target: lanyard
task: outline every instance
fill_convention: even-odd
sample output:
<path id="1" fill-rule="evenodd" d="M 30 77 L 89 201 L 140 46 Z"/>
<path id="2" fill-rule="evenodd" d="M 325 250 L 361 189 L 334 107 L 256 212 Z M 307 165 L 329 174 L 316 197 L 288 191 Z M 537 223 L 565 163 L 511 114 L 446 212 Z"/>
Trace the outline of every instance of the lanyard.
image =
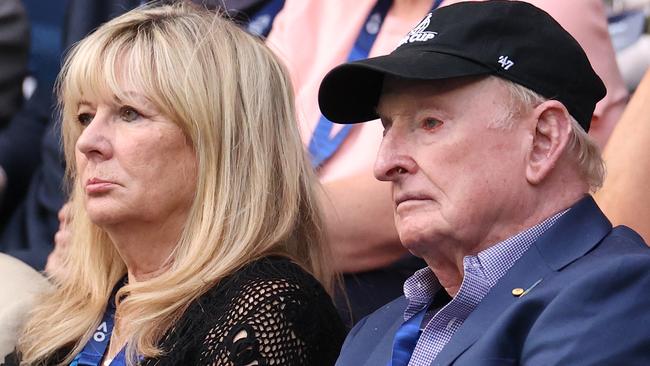
<path id="1" fill-rule="evenodd" d="M 252 16 L 246 27 L 248 32 L 261 37 L 266 37 L 271 31 L 274 19 L 284 6 L 285 0 L 270 0 L 258 11 Z"/>
<path id="2" fill-rule="evenodd" d="M 353 125 L 348 124 L 343 126 L 341 130 L 333 136 L 330 136 L 333 127 L 333 123 L 321 115 L 317 125 L 312 135 L 308 148 L 311 158 L 312 166 L 319 169 L 338 149 L 348 135 Z M 365 22 L 348 57 L 347 62 L 351 62 L 361 59 L 367 58 L 374 43 L 388 11 L 392 3 L 392 0 L 378 0 Z M 432 10 L 437 8 L 443 0 L 435 0 L 432 6 Z"/>
<path id="3" fill-rule="evenodd" d="M 115 295 L 118 289 L 122 286 L 124 282 L 120 281 L 113 291 L 111 295 L 105 312 L 102 320 L 96 331 L 82 350 L 74 359 L 69 366 L 99 366 L 106 351 L 114 326 L 115 304 Z M 115 357 L 110 364 L 112 366 L 123 366 L 126 364 L 125 359 L 125 349 L 123 348 Z"/>
<path id="4" fill-rule="evenodd" d="M 421 331 L 421 324 L 429 307 L 428 305 L 426 307 L 406 321 L 400 326 L 395 335 L 391 359 L 387 366 L 408 366 L 411 356 L 419 338 Z"/>

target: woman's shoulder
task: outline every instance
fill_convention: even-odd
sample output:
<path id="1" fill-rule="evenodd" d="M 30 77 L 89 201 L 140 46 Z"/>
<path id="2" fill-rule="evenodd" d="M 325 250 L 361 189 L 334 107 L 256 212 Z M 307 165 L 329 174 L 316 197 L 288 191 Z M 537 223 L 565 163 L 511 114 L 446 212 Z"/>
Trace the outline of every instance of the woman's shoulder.
<path id="1" fill-rule="evenodd" d="M 227 287 L 229 286 L 238 287 L 244 292 L 254 290 L 259 287 L 270 287 L 269 292 L 281 292 L 290 290 L 302 292 L 302 291 L 313 292 L 320 294 L 325 292 L 320 283 L 310 274 L 297 264 L 288 258 L 279 256 L 267 256 L 249 263 L 225 279 L 218 286 Z"/>
<path id="2" fill-rule="evenodd" d="M 329 296 L 321 284 L 309 273 L 300 266 L 287 258 L 279 256 L 269 256 L 252 261 L 217 283 L 197 300 L 204 306 L 211 304 L 217 305 L 229 303 L 233 300 L 244 298 L 248 301 L 253 303 L 280 296 L 290 296 L 318 299 L 330 300 Z"/>
<path id="3" fill-rule="evenodd" d="M 220 323 L 219 318 L 236 314 L 235 318 L 239 318 L 244 321 L 254 318 L 280 317 L 295 326 L 304 327 L 325 320 L 339 322 L 338 314 L 329 295 L 317 280 L 300 266 L 287 258 L 278 256 L 270 256 L 253 261 L 226 278 L 209 290 L 197 301 L 207 317 Z M 314 318 L 315 314 L 322 319 Z M 207 310 L 213 307 L 213 311 Z"/>
<path id="4" fill-rule="evenodd" d="M 329 296 L 318 281 L 291 260 L 280 257 L 265 257 L 250 263 L 222 281 L 203 295 L 189 308 L 184 317 L 192 319 L 194 335 L 201 335 L 200 359 L 196 364 L 211 364 L 217 360 L 216 364 L 247 364 L 257 361 L 260 365 L 268 363 L 295 365 L 302 364 L 333 364 L 336 358 L 345 335 L 345 329 Z"/>
<path id="5" fill-rule="evenodd" d="M 236 278 L 238 275 L 248 277 L 253 276 L 263 276 L 267 278 L 286 277 L 292 278 L 296 277 L 302 279 L 310 279 L 315 281 L 315 279 L 301 267 L 290 259 L 283 256 L 275 255 L 262 257 L 245 265 L 228 278 Z"/>

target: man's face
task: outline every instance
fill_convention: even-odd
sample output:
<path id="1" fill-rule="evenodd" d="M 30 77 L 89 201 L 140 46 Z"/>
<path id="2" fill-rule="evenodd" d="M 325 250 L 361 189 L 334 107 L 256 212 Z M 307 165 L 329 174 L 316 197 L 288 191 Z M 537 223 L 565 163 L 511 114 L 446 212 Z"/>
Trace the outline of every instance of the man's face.
<path id="1" fill-rule="evenodd" d="M 525 175 L 526 157 L 533 137 L 526 114 L 510 117 L 511 98 L 507 88 L 495 78 L 454 79 L 422 82 L 386 78 L 378 107 L 378 111 L 385 129 L 383 138 L 375 165 L 375 176 L 380 180 L 392 182 L 392 194 L 396 227 L 403 245 L 415 254 L 426 258 L 433 246 L 454 248 L 452 250 L 472 254 L 510 236 L 525 209 L 525 195 L 528 185 Z M 506 118 L 514 118 L 511 129 L 494 126 Z"/>

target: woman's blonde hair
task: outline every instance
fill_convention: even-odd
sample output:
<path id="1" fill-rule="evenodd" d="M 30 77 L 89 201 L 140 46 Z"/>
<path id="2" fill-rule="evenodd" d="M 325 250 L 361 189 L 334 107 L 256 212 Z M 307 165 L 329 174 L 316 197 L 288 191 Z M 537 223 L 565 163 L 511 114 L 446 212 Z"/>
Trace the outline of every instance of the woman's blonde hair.
<path id="1" fill-rule="evenodd" d="M 191 302 L 226 276 L 259 257 L 274 254 L 287 256 L 310 272 L 330 291 L 332 284 L 323 234 L 321 213 L 317 201 L 317 181 L 303 150 L 295 119 L 292 89 L 287 71 L 264 44 L 219 15 L 187 4 L 141 7 L 106 23 L 72 49 L 59 76 L 58 89 L 67 172 L 72 189 L 72 239 L 62 278 L 52 278 L 58 285 L 57 293 L 46 298 L 33 314 L 20 340 L 19 349 L 26 364 L 40 364 L 58 350 L 69 350 L 62 364 L 68 364 L 92 336 L 100 322 L 113 288 L 126 273 L 126 268 L 106 233 L 90 221 L 83 207 L 82 190 L 75 167 L 75 142 L 83 130 L 76 117 L 79 102 L 96 96 L 129 102 L 130 95 L 123 87 L 125 81 L 151 100 L 161 113 L 177 123 L 192 143 L 196 153 L 198 172 L 195 197 L 181 236 L 169 262 L 169 270 L 154 279 L 125 285 L 117 295 L 120 314 L 128 314 L 127 360 L 132 364 L 138 355 L 154 358 L 162 353 L 156 344 Z"/>

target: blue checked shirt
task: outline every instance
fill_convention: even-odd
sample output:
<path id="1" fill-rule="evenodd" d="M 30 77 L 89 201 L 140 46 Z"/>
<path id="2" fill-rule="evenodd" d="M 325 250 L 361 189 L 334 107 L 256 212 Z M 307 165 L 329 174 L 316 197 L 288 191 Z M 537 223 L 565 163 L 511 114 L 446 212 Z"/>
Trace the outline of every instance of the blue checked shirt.
<path id="1" fill-rule="evenodd" d="M 409 362 L 409 366 L 430 365 L 469 315 L 489 291 L 535 241 L 563 215 L 567 209 L 520 233 L 501 242 L 473 256 L 467 256 L 463 258 L 464 276 L 460 289 L 452 300 L 434 314 L 427 314 L 424 327 Z M 408 301 L 408 305 L 404 313 L 405 322 L 426 307 L 432 301 L 435 294 L 441 287 L 433 272 L 428 267 L 418 271 L 404 283 L 404 294 Z"/>

